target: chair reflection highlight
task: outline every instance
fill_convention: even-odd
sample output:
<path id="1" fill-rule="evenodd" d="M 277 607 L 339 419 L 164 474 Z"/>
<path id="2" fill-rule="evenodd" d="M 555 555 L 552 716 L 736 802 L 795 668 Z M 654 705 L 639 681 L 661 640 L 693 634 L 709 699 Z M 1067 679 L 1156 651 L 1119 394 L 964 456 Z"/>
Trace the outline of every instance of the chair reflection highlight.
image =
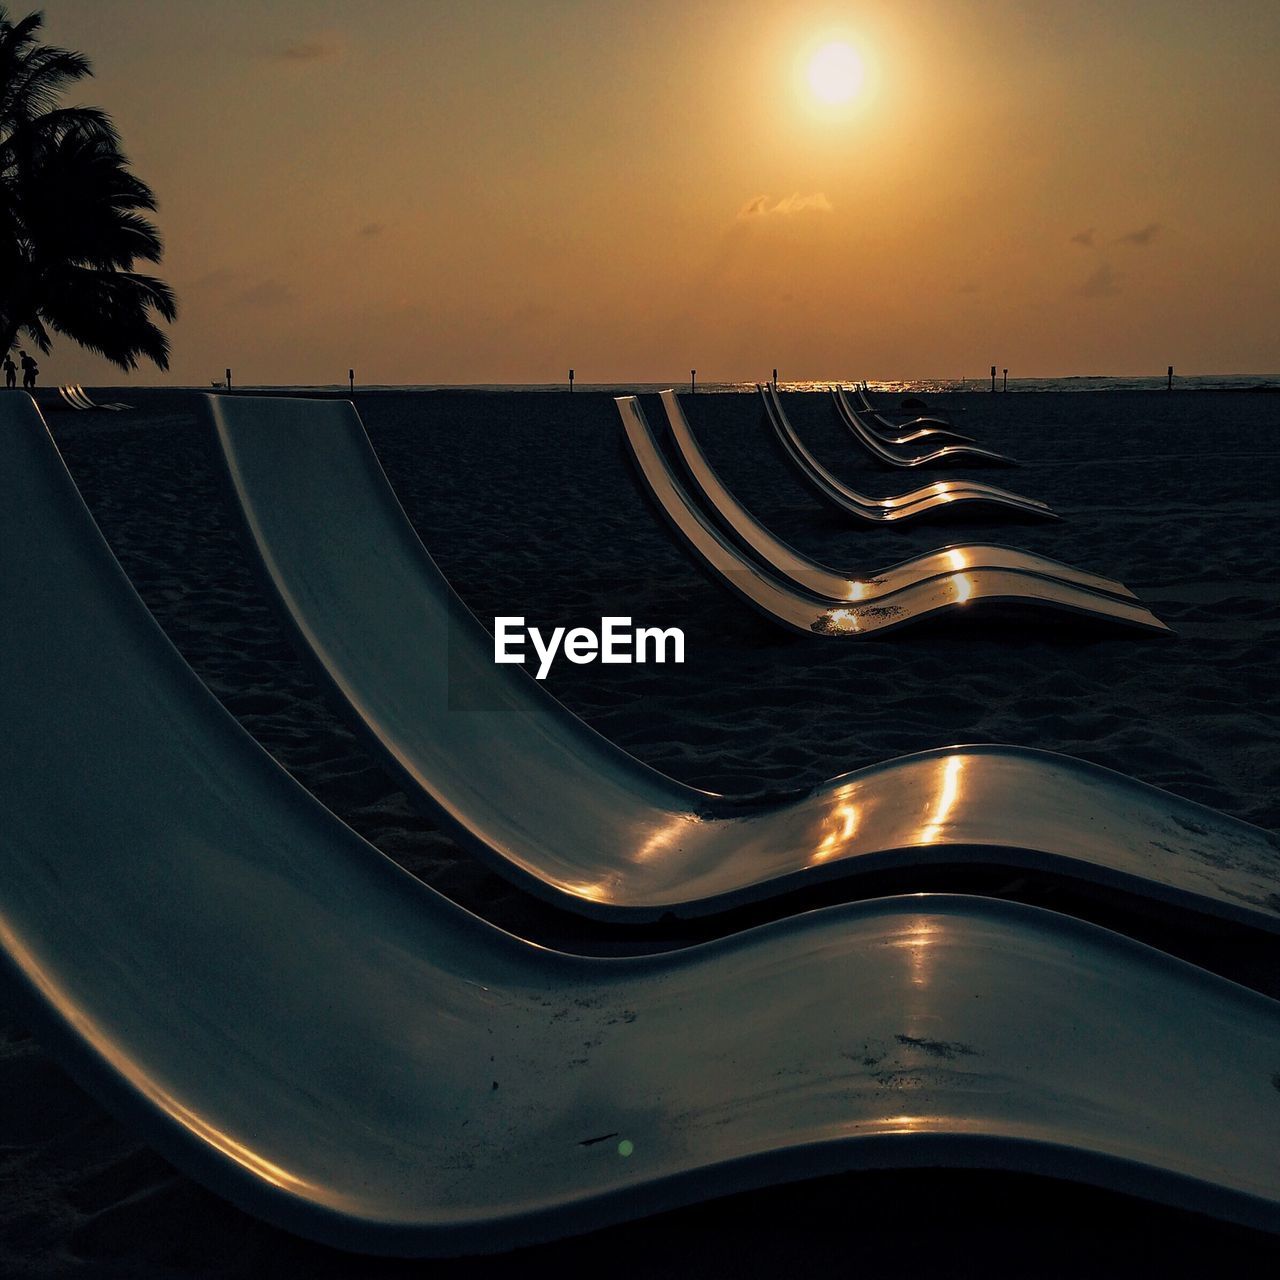
<path id="1" fill-rule="evenodd" d="M 922 431 L 932 427 L 950 435 L 956 443 L 973 443 L 972 438 L 954 433 L 952 423 L 948 417 L 929 414 L 898 414 L 896 420 L 879 411 L 871 400 L 865 384 L 854 384 L 854 390 L 863 414 L 863 421 L 889 443 L 910 443 L 900 437 L 912 429 Z"/>
<path id="2" fill-rule="evenodd" d="M 942 780 L 936 796 L 934 811 L 930 821 L 921 831 L 918 843 L 926 845 L 933 844 L 943 835 L 950 815 L 960 795 L 960 780 L 964 767 L 964 758 L 955 754 L 937 762 Z"/>
<path id="3" fill-rule="evenodd" d="M 641 489 L 682 548 L 711 579 L 783 629 L 841 639 L 879 635 L 926 619 L 953 616 L 970 604 L 1004 612 L 1018 610 L 1031 621 L 1062 613 L 1098 625 L 1165 635 L 1169 629 L 1137 600 L 1102 593 L 1067 577 L 1091 581 L 1094 577 L 1044 558 L 994 546 L 973 549 L 991 564 L 959 576 L 938 571 L 948 562 L 945 552 L 918 558 L 882 572 L 860 602 L 833 609 L 832 604 L 849 596 L 849 580 L 783 545 L 729 497 L 708 467 L 698 477 L 704 489 L 716 484 L 720 496 L 715 511 L 736 533 L 732 540 L 692 498 L 658 444 L 635 396 L 622 396 L 616 402 Z M 678 412 L 673 393 L 667 392 L 666 402 Z M 784 578 L 774 566 L 786 565 Z M 1025 571 L 1033 563 L 1043 572 Z M 746 542 L 755 556 L 740 548 Z"/>
<path id="4" fill-rule="evenodd" d="M 976 480 L 941 480 L 895 497 L 874 498 L 851 488 L 826 468 L 806 446 L 788 419 L 777 391 L 770 384 L 758 385 L 768 423 L 784 456 L 802 480 L 823 502 L 860 521 L 875 524 L 892 523 L 941 514 L 954 503 L 966 511 L 991 507 L 994 513 L 1027 518 L 1056 520 L 1060 518 L 1043 502 Z"/>
<path id="5" fill-rule="evenodd" d="M 954 466 L 988 465 L 1009 466 L 1017 465 L 1014 460 L 1006 456 L 975 445 L 950 444 L 935 448 L 926 453 L 908 455 L 896 453 L 873 431 L 848 399 L 842 387 L 833 388 L 832 394 L 838 417 L 856 441 L 881 464 L 897 468 L 911 468 L 935 465 L 941 463 Z"/>
<path id="6" fill-rule="evenodd" d="M 857 833 L 859 821 L 859 811 L 856 805 L 845 803 L 839 803 L 834 806 L 831 816 L 831 828 L 819 844 L 810 861 L 817 863 L 826 861 L 846 850 Z"/>
<path id="7" fill-rule="evenodd" d="M 909 978 L 912 987 L 918 989 L 928 987 L 932 973 L 933 946 L 939 935 L 936 921 L 925 914 L 908 921 L 898 937 L 898 945 L 906 952 Z M 937 1041 L 925 1026 L 920 1029 L 923 1033 L 915 1036 L 904 1033 L 898 1037 L 901 1043 L 908 1044 L 914 1042 L 932 1044 L 934 1054 L 943 1058 L 954 1058 L 958 1050 L 949 1045 L 939 1050 Z M 909 1020 L 913 1011 L 908 1005 L 905 1011 Z"/>
<path id="8" fill-rule="evenodd" d="M 1053 559 L 998 544 L 971 543 L 922 554 L 860 578 L 830 568 L 794 549 L 771 532 L 735 497 L 718 475 L 690 426 L 675 391 L 669 389 L 661 394 L 671 441 L 692 490 L 736 542 L 769 569 L 812 595 L 838 602 L 857 602 L 886 595 L 931 578 L 941 578 L 948 570 L 979 569 L 1025 573 L 1133 601 L 1133 593 L 1120 582 L 1076 568 Z"/>

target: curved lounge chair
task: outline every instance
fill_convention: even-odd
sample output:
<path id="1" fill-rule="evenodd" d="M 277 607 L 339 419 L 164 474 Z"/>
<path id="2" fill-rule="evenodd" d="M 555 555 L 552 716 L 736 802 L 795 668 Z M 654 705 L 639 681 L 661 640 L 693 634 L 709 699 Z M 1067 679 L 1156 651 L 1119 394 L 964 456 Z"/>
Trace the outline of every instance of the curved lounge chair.
<path id="1" fill-rule="evenodd" d="M 846 878 L 855 893 L 858 874 L 902 866 L 1005 868 L 1145 896 L 1173 911 L 1233 920 L 1270 933 L 1280 932 L 1280 843 L 1269 833 L 1096 766 L 1042 752 L 1006 747 L 956 747 L 892 761 L 824 783 L 808 793 L 746 804 L 681 785 L 643 765 L 583 724 L 519 667 L 493 664 L 491 638 L 447 584 L 403 515 L 349 402 L 210 397 L 209 404 L 250 555 L 259 563 L 265 586 L 320 685 L 417 806 L 501 874 L 568 911 L 618 922 L 701 916 L 826 881 Z"/>
<path id="2" fill-rule="evenodd" d="M 93 402 L 79 385 L 68 385 L 57 389 L 60 397 L 67 406 L 75 410 L 84 411 L 121 411 L 133 407 L 122 403 L 108 403 L 100 404 Z"/>
<path id="3" fill-rule="evenodd" d="M 664 457 L 634 396 L 615 398 L 645 492 L 696 564 L 712 578 L 772 621 L 795 632 L 846 638 L 867 637 L 946 613 L 963 614 L 979 609 L 1016 607 L 1072 614 L 1103 623 L 1163 633 L 1170 629 L 1133 598 L 1123 600 L 1066 582 L 999 568 L 969 568 L 910 582 L 891 592 L 860 599 L 846 594 L 839 606 L 808 588 L 796 589 L 742 553 L 693 502 Z"/>
<path id="4" fill-rule="evenodd" d="M 954 431 L 950 422 L 942 418 L 908 415 L 903 419 L 895 421 L 869 407 L 869 403 L 860 385 L 855 383 L 855 392 L 863 409 L 863 422 L 868 429 L 887 445 L 901 447 L 925 441 L 933 445 L 951 444 L 973 444 L 973 438 Z"/>
<path id="5" fill-rule="evenodd" d="M 347 1250 L 434 1256 L 508 1249 L 742 1190 L 851 1169 L 920 1166 L 1007 1168 L 1078 1180 L 1271 1230 L 1280 1230 L 1279 1003 L 1104 930 L 1035 908 L 974 898 L 919 895 L 815 912 L 681 952 L 633 959 L 584 959 L 525 944 L 460 910 L 392 864 L 321 807 L 256 745 L 183 662 L 139 600 L 88 515 L 31 403 L 0 405 L 0 601 L 0 731 L 6 755 L 0 774 L 0 972 L 23 999 L 27 1019 L 80 1082 L 179 1168 L 257 1217 Z"/>
<path id="6" fill-rule="evenodd" d="M 895 453 L 867 425 L 849 402 L 842 387 L 833 388 L 833 397 L 839 418 L 855 439 L 876 459 L 886 465 L 899 468 L 911 468 L 938 464 L 957 465 L 988 465 L 1013 466 L 1017 463 L 1009 457 L 975 445 L 945 445 L 922 455 L 904 456 Z"/>
<path id="7" fill-rule="evenodd" d="M 88 408 L 104 411 L 121 411 L 130 409 L 134 406 L 118 402 L 96 403 L 86 394 L 81 386 L 77 384 L 73 390 Z"/>
<path id="8" fill-rule="evenodd" d="M 967 511 L 979 505 L 1027 517 L 1054 520 L 1061 518 L 1044 503 L 979 481 L 961 480 L 939 481 L 896 497 L 877 499 L 860 493 L 846 485 L 820 463 L 804 444 L 788 419 L 777 393 L 771 384 L 758 385 L 767 419 L 785 455 L 792 463 L 800 476 L 819 498 L 843 512 L 870 523 L 894 523 L 930 514 L 934 516 L 945 513 L 953 504 L 962 504 Z"/>
<path id="9" fill-rule="evenodd" d="M 742 545 L 771 570 L 820 597 L 834 602 L 871 601 L 926 579 L 968 571 L 995 569 L 1031 574 L 1131 600 L 1137 598 L 1124 584 L 1048 558 L 1008 547 L 989 544 L 959 544 L 911 558 L 866 577 L 855 578 L 818 563 L 787 545 L 758 521 L 724 485 L 707 458 L 690 427 L 674 390 L 665 390 L 661 395 L 674 446 L 697 493 Z"/>
<path id="10" fill-rule="evenodd" d="M 894 418 L 879 411 L 871 400 L 866 385 L 862 383 L 854 383 L 854 390 L 863 414 L 863 420 L 869 428 L 891 443 L 906 443 L 906 441 L 891 441 L 888 437 L 912 427 L 919 429 L 930 426 L 943 429 L 944 433 L 950 432 L 955 442 L 974 443 L 972 438 L 952 432 L 953 424 L 949 417 L 924 414 L 903 413 Z"/>

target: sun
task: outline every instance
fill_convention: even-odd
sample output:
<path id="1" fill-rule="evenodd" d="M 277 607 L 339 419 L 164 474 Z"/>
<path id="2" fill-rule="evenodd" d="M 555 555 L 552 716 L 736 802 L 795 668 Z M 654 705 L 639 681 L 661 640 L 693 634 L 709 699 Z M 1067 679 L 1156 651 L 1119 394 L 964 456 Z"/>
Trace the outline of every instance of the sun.
<path id="1" fill-rule="evenodd" d="M 861 58 L 852 46 L 843 42 L 831 42 L 820 47 L 809 62 L 807 76 L 809 87 L 817 99 L 830 106 L 837 106 L 850 102 L 861 90 L 865 77 L 865 69 Z"/>

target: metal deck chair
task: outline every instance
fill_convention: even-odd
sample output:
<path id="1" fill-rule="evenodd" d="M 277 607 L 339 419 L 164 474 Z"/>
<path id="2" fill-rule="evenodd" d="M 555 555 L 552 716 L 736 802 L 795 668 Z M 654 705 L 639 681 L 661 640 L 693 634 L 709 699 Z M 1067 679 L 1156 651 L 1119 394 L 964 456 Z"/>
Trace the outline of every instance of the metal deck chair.
<path id="1" fill-rule="evenodd" d="M 84 391 L 82 387 L 78 385 L 73 389 L 77 395 L 85 404 L 88 408 L 100 410 L 117 412 L 131 409 L 133 406 L 119 402 L 95 403 Z"/>
<path id="2" fill-rule="evenodd" d="M 888 445 L 901 447 L 925 441 L 934 445 L 948 444 L 973 444 L 973 438 L 956 432 L 949 420 L 933 416 L 926 417 L 910 414 L 895 420 L 868 408 L 868 404 L 860 384 L 854 384 L 854 390 L 864 410 L 863 420 L 868 429 Z"/>
<path id="3" fill-rule="evenodd" d="M 0 774 L 0 965 L 26 1019 L 81 1084 L 180 1169 L 257 1217 L 350 1251 L 437 1256 L 513 1248 L 748 1189 L 852 1169 L 921 1166 L 1017 1169 L 1090 1183 L 1269 1230 L 1280 1230 L 1280 1116 L 1273 1079 L 1280 1053 L 1280 1003 L 1099 928 L 1032 907 L 975 898 L 918 895 L 814 912 L 680 952 L 637 958 L 588 959 L 529 945 L 456 908 L 369 847 L 270 761 L 179 657 L 140 601 L 93 524 L 30 400 L 0 402 L 0 738 L 5 756 Z M 966 779 L 952 780 L 949 805 L 966 808 Z M 643 854 L 659 861 L 677 842 L 655 842 Z"/>
<path id="4" fill-rule="evenodd" d="M 871 400 L 866 383 L 854 383 L 854 391 L 863 412 L 863 420 L 869 428 L 877 433 L 889 443 L 910 443 L 903 439 L 893 440 L 893 436 L 900 436 L 910 428 L 923 431 L 933 427 L 951 435 L 954 442 L 963 443 L 974 443 L 972 437 L 960 435 L 952 430 L 954 424 L 949 417 L 929 413 L 921 414 L 903 411 L 894 417 L 879 411 Z"/>
<path id="5" fill-rule="evenodd" d="M 567 910 L 621 922 L 700 916 L 840 878 L 856 894 L 859 875 L 897 867 L 1009 868 L 1156 900 L 1169 910 L 1246 922 L 1263 931 L 1280 932 L 1280 901 L 1275 895 L 1280 846 L 1271 834 L 1094 765 L 1038 751 L 1007 747 L 953 747 L 895 760 L 826 782 L 806 793 L 746 803 L 687 787 L 648 768 L 583 724 L 517 665 L 494 666 L 492 638 L 447 584 L 401 510 L 349 402 L 213 397 L 210 402 L 233 501 L 266 588 L 320 686 L 416 805 L 498 873 Z"/>
<path id="6" fill-rule="evenodd" d="M 1123 584 L 1046 557 L 1003 546 L 982 543 L 954 544 L 867 575 L 855 576 L 826 567 L 786 544 L 769 530 L 727 489 L 707 458 L 688 423 L 675 390 L 665 390 L 661 395 L 674 448 L 693 486 L 713 515 L 717 517 L 734 537 L 766 567 L 820 597 L 838 603 L 869 602 L 928 579 L 987 569 L 1027 573 L 1133 601 L 1135 595 Z"/>
<path id="7" fill-rule="evenodd" d="M 70 385 L 63 387 L 58 387 L 58 393 L 62 399 L 70 408 L 81 411 L 108 411 L 117 412 L 132 408 L 132 406 L 118 402 L 98 404 L 93 401 L 79 385 Z"/>
<path id="8" fill-rule="evenodd" d="M 846 579 L 846 593 L 837 606 L 828 596 L 792 586 L 771 569 L 746 556 L 691 499 L 658 446 L 634 395 L 616 399 L 643 488 L 683 547 L 709 576 L 774 622 L 793 631 L 848 639 L 872 636 L 941 615 L 964 616 L 980 610 L 1018 608 L 1029 613 L 1065 614 L 1142 631 L 1166 633 L 1170 630 L 1134 598 L 1122 599 L 1065 581 L 998 568 L 966 567 L 906 584 L 890 592 L 860 598 Z"/>
<path id="9" fill-rule="evenodd" d="M 804 444 L 787 417 L 778 394 L 771 384 L 758 386 L 768 422 L 784 454 L 810 489 L 827 504 L 862 521 L 879 524 L 900 522 L 925 516 L 936 517 L 989 507 L 996 513 L 1038 519 L 1060 519 L 1047 504 L 979 481 L 967 480 L 941 480 L 895 497 L 877 499 L 854 490 L 829 471 Z"/>
<path id="10" fill-rule="evenodd" d="M 842 387 L 836 387 L 832 392 L 837 414 L 855 440 L 880 463 L 897 468 L 910 468 L 940 464 L 955 466 L 988 465 L 1009 466 L 1017 465 L 1014 459 L 975 445 L 945 445 L 924 454 L 905 456 L 894 452 L 865 422 L 848 400 Z"/>

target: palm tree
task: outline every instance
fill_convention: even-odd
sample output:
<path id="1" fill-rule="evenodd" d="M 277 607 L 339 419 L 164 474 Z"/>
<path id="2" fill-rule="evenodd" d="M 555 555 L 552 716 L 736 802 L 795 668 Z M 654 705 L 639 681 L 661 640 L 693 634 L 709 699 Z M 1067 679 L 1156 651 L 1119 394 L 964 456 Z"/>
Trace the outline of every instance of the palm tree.
<path id="1" fill-rule="evenodd" d="M 38 12 L 14 22 L 0 3 L 0 354 L 9 350 L 22 332 L 43 353 L 50 351 L 53 333 L 63 335 L 129 371 L 145 356 L 162 369 L 168 368 L 168 340 L 155 322 L 156 316 L 172 322 L 178 312 L 173 292 L 163 280 L 133 271 L 136 262 L 159 262 L 163 246 L 157 229 L 142 213 L 157 208 L 152 190 L 132 174 L 110 117 L 96 108 L 58 105 L 69 85 L 93 73 L 84 55 L 37 43 L 44 16 Z"/>

